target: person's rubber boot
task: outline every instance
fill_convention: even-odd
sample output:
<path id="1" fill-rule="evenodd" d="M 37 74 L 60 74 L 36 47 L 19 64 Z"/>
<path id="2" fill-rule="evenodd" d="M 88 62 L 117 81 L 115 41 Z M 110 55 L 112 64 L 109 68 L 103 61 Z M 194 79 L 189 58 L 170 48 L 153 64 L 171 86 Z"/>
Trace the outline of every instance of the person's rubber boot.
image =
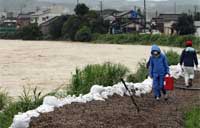
<path id="1" fill-rule="evenodd" d="M 168 95 L 166 93 L 164 96 L 164 100 L 167 101 L 168 99 Z"/>
<path id="2" fill-rule="evenodd" d="M 156 97 L 156 101 L 159 101 L 160 99 L 160 97 Z"/>
<path id="3" fill-rule="evenodd" d="M 190 88 L 193 84 L 192 81 L 193 83 L 192 79 L 189 79 L 189 86 Z"/>

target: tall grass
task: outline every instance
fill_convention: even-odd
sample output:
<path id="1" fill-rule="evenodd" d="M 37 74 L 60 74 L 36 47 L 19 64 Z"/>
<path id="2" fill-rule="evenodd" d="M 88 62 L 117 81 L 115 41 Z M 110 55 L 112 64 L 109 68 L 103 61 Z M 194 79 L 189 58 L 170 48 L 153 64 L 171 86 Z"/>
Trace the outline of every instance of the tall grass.
<path id="1" fill-rule="evenodd" d="M 172 50 L 168 50 L 170 51 L 165 52 L 166 58 L 167 56 L 168 64 L 171 65 L 177 65 L 178 64 L 180 59 L 180 55 L 176 52 Z"/>
<path id="2" fill-rule="evenodd" d="M 93 42 L 99 43 L 103 43 L 120 44 L 134 44 L 147 45 L 156 44 L 164 46 L 169 46 L 184 47 L 185 45 L 185 41 L 188 40 L 193 40 L 193 45 L 194 47 L 199 49 L 200 47 L 200 38 L 192 35 L 183 36 L 173 35 L 175 36 L 159 35 L 141 34 L 133 34 L 129 33 L 131 34 L 119 34 L 113 35 L 109 34 L 101 35 L 95 35 L 95 38 L 93 38 Z"/>
<path id="3" fill-rule="evenodd" d="M 146 79 L 146 78 L 148 75 L 148 69 L 146 67 L 146 62 L 147 64 L 146 60 L 144 60 L 138 63 L 138 67 L 136 73 L 132 74 L 129 74 L 127 77 L 127 81 L 130 82 L 141 82 Z"/>
<path id="4" fill-rule="evenodd" d="M 185 128 L 200 128 L 200 107 L 195 107 L 193 108 L 189 111 L 185 113 Z"/>
<path id="5" fill-rule="evenodd" d="M 44 96 L 41 96 L 41 92 L 37 90 L 37 88 L 32 89 L 28 88 L 24 88 L 21 96 L 18 97 L 20 98 L 16 101 L 11 102 L 0 114 L 0 128 L 8 128 L 11 124 L 13 120 L 14 115 L 15 115 L 19 112 L 25 112 L 29 110 L 37 108 L 38 106 L 42 104 Z"/>
<path id="6" fill-rule="evenodd" d="M 8 96 L 8 92 L 4 89 L 1 89 L 0 87 L 0 111 L 4 109 L 6 109 L 4 108 L 8 106 L 8 105 L 11 101 L 11 97 Z"/>
<path id="7" fill-rule="evenodd" d="M 86 66 L 83 70 L 77 69 L 76 68 L 76 72 L 72 77 L 71 85 L 69 93 L 72 94 L 78 95 L 80 94 L 84 94 L 88 93 L 91 87 L 96 84 L 106 86 L 110 86 L 119 82 L 121 77 L 122 78 L 126 76 L 125 75 L 129 72 L 128 68 L 120 64 L 117 64 L 105 63 L 101 65 L 100 64 L 90 65 Z"/>

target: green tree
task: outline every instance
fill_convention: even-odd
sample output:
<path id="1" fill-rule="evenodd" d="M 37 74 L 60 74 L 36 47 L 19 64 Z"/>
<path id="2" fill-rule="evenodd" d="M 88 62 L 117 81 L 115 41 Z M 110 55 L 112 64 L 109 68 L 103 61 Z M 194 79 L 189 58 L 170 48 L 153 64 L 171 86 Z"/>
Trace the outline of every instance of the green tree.
<path id="1" fill-rule="evenodd" d="M 194 20 L 196 21 L 200 21 L 200 12 L 197 12 L 194 16 Z"/>
<path id="2" fill-rule="evenodd" d="M 76 32 L 80 29 L 81 25 L 81 20 L 77 17 L 75 16 L 71 16 L 64 24 L 62 28 L 62 36 L 67 39 L 75 40 L 75 36 Z"/>
<path id="3" fill-rule="evenodd" d="M 76 15 L 81 16 L 83 16 L 89 12 L 89 8 L 84 4 L 78 4 L 75 8 L 74 10 L 76 14 Z"/>
<path id="4" fill-rule="evenodd" d="M 86 18 L 84 19 L 88 21 L 86 22 L 90 24 L 84 24 L 88 26 L 89 26 L 93 34 L 94 33 L 99 33 L 104 34 L 108 32 L 109 24 L 109 22 L 108 21 L 104 21 L 102 17 L 100 17 L 99 13 L 98 15 L 96 11 L 89 11 L 84 17 Z"/>
<path id="5" fill-rule="evenodd" d="M 177 22 L 175 29 L 176 27 L 177 32 L 181 35 L 183 35 L 194 34 L 196 30 L 195 29 L 194 22 L 192 16 L 185 14 L 181 14 L 183 15 L 178 18 L 178 24 Z"/>
<path id="6" fill-rule="evenodd" d="M 98 15 L 96 11 L 92 10 L 90 10 L 86 15 L 85 13 L 85 17 L 92 19 L 94 19 L 98 18 Z"/>
<path id="7" fill-rule="evenodd" d="M 90 41 L 91 41 L 92 37 L 91 31 L 89 27 L 85 26 L 83 26 L 78 32 L 77 30 L 76 36 L 75 36 L 77 41 L 85 42 Z"/>
<path id="8" fill-rule="evenodd" d="M 24 40 L 37 40 L 42 39 L 42 31 L 41 33 L 40 29 L 37 24 L 31 24 L 29 25 L 24 27 L 18 30 L 17 35 L 18 37 Z"/>
<path id="9" fill-rule="evenodd" d="M 108 32 L 109 26 L 109 22 L 104 21 L 102 18 L 98 17 L 98 18 L 90 20 L 90 26 L 91 30 L 93 33 L 97 33 L 106 34 Z"/>
<path id="10" fill-rule="evenodd" d="M 52 22 L 49 29 L 49 33 L 52 39 L 57 39 L 61 37 L 62 35 L 62 29 L 63 25 L 65 22 L 66 20 L 67 22 L 67 17 L 69 16 L 62 16 L 58 17 L 53 23 Z"/>

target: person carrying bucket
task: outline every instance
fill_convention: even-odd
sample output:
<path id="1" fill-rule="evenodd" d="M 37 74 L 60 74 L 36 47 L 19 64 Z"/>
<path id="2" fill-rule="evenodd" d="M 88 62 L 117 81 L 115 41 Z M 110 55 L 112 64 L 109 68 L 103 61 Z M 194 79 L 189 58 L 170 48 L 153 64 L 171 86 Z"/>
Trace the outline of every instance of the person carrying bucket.
<path id="1" fill-rule="evenodd" d="M 184 72 L 185 84 L 186 87 L 188 87 L 192 86 L 192 82 L 194 78 L 194 65 L 195 65 L 197 69 L 198 67 L 198 61 L 196 51 L 193 47 L 192 49 L 192 41 L 190 40 L 188 41 L 186 41 L 186 47 L 182 52 L 180 59 L 180 63 L 181 67 Z"/>
<path id="2" fill-rule="evenodd" d="M 161 91 L 163 94 L 166 101 L 167 99 L 167 95 L 166 91 L 164 87 L 164 81 L 165 77 L 167 74 L 170 75 L 169 72 L 169 68 L 166 56 L 162 53 L 161 52 L 160 48 L 156 45 L 152 45 L 151 51 L 151 55 L 149 61 L 149 74 L 150 76 L 153 80 L 153 92 L 156 100 L 160 100 L 161 95 Z"/>

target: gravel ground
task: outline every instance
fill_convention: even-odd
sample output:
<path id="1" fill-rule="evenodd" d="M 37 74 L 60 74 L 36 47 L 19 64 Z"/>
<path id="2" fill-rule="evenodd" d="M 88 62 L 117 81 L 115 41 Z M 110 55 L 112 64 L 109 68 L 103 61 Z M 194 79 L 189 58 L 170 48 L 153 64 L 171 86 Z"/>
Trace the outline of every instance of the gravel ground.
<path id="1" fill-rule="evenodd" d="M 122 97 L 115 95 L 110 98 L 104 102 L 98 101 L 94 101 L 84 104 L 78 103 L 74 103 L 70 105 L 66 105 L 61 108 L 57 108 L 55 111 L 48 113 L 41 114 L 38 118 L 33 118 L 30 124 L 30 128 L 183 128 L 184 124 L 183 115 L 184 111 L 188 110 L 193 106 L 200 106 L 200 92 L 196 91 L 178 90 L 177 89 L 169 93 L 169 97 L 168 101 L 164 101 L 164 98 L 159 101 L 155 101 L 151 93 L 140 98 L 135 98 L 140 107 L 141 111 L 137 113 L 135 108 L 130 99 L 130 97 Z M 194 85 L 199 88 L 200 78 L 200 73 L 197 73 Z M 175 83 L 184 84 L 183 80 L 179 79 Z"/>

